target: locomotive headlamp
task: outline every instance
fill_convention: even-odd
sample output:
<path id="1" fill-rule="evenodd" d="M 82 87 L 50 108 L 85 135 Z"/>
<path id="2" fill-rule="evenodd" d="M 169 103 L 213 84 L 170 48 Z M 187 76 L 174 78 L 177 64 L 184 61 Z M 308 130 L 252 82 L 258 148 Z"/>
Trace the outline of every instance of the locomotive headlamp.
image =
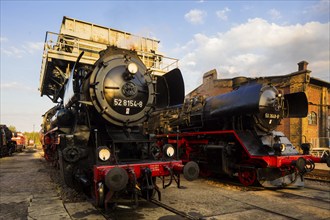
<path id="1" fill-rule="evenodd" d="M 130 73 L 134 75 L 135 74 L 138 72 L 138 67 L 136 63 L 129 63 L 127 67 L 127 68 Z"/>
<path id="2" fill-rule="evenodd" d="M 109 148 L 105 147 L 100 147 L 98 150 L 98 156 L 100 160 L 105 161 L 109 160 L 111 154 Z"/>
<path id="3" fill-rule="evenodd" d="M 166 144 L 163 148 L 163 152 L 166 156 L 167 157 L 172 158 L 174 156 L 175 152 L 175 151 L 174 147 L 170 144 Z"/>
<path id="4" fill-rule="evenodd" d="M 281 155 L 281 152 L 285 151 L 286 147 L 286 145 L 282 143 L 275 143 L 273 146 L 273 148 L 275 152 L 276 155 Z"/>

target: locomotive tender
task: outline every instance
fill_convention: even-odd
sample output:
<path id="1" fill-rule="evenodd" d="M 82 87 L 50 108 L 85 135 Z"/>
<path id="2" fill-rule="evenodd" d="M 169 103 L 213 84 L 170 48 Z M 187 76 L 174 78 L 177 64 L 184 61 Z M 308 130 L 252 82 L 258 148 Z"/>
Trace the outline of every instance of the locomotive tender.
<path id="1" fill-rule="evenodd" d="M 298 150 L 283 133 L 276 130 L 282 119 L 286 117 L 290 118 L 306 117 L 308 110 L 308 102 L 305 93 L 301 92 L 282 95 L 273 85 L 265 85 L 238 77 L 233 91 L 207 98 L 199 96 L 186 100 L 184 104 L 154 113 L 148 131 L 157 134 L 158 143 L 161 149 L 171 146 L 176 149 L 176 153 L 184 162 L 195 161 L 200 165 L 201 173 L 208 175 L 212 173 L 238 176 L 241 183 L 247 186 L 258 183 L 266 187 L 303 186 L 303 175 L 313 170 L 316 162 L 326 162 L 330 167 L 330 158 L 319 158 L 309 155 L 310 144 L 306 143 L 302 144 L 303 155 L 299 154 Z"/>
<path id="2" fill-rule="evenodd" d="M 193 180 L 198 177 L 199 169 L 195 162 L 183 165 L 182 161 L 173 159 L 173 149 L 169 148 L 167 154 L 162 158 L 156 160 L 153 154 L 153 149 L 158 147 L 145 131 L 147 120 L 154 109 L 178 104 L 183 101 L 184 95 L 183 85 L 175 97 L 170 91 L 175 86 L 183 82 L 180 70 L 176 68 L 166 72 L 158 66 L 166 57 L 160 55 L 155 52 L 158 41 L 134 36 L 130 34 L 81 21 L 64 17 L 57 42 L 52 46 L 53 41 L 48 41 L 47 34 L 41 72 L 40 90 L 42 95 L 47 95 L 57 105 L 49 110 L 43 115 L 42 140 L 45 158 L 59 168 L 62 177 L 66 184 L 74 188 L 91 189 L 97 206 L 106 206 L 109 202 L 118 195 L 129 195 L 137 204 L 138 194 L 149 199 L 157 192 L 160 200 L 160 192 L 156 182 L 157 177 L 161 178 L 164 188 L 170 185 L 173 180 L 180 186 L 180 174 L 183 173 L 186 179 Z M 118 39 L 128 40 L 129 44 L 121 46 Z M 138 42 L 138 47 L 130 44 Z"/>

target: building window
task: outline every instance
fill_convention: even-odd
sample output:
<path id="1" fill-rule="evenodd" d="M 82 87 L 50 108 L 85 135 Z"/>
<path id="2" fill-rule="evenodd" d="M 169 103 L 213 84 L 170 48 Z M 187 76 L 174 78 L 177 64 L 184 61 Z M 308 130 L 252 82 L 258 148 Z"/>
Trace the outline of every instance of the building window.
<path id="1" fill-rule="evenodd" d="M 311 125 L 317 125 L 317 114 L 316 113 L 312 111 L 308 116 L 308 124 Z"/>

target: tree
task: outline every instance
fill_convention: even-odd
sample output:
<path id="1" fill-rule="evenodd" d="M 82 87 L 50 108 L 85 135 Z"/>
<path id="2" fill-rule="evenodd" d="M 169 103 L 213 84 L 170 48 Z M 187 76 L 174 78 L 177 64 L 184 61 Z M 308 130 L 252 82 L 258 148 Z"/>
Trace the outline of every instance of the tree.
<path id="1" fill-rule="evenodd" d="M 9 130 L 14 133 L 15 132 L 17 132 L 17 130 L 15 126 L 11 125 L 7 127 L 9 128 Z"/>
<path id="2" fill-rule="evenodd" d="M 39 133 L 37 132 L 24 132 L 24 134 L 27 140 L 30 141 L 28 140 L 33 140 L 35 144 L 40 145 Z"/>

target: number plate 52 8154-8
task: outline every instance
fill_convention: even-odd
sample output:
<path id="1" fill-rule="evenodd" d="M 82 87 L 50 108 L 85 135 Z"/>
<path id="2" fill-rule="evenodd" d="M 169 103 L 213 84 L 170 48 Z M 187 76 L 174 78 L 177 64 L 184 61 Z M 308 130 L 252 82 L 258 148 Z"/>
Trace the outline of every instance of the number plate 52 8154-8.
<path id="1" fill-rule="evenodd" d="M 269 113 L 265 113 L 265 118 L 268 119 L 279 119 L 280 117 L 280 115 L 278 114 Z"/>
<path id="2" fill-rule="evenodd" d="M 129 100 L 116 98 L 113 100 L 113 104 L 114 106 L 131 107 L 142 108 L 143 106 L 143 102 L 139 100 Z"/>

